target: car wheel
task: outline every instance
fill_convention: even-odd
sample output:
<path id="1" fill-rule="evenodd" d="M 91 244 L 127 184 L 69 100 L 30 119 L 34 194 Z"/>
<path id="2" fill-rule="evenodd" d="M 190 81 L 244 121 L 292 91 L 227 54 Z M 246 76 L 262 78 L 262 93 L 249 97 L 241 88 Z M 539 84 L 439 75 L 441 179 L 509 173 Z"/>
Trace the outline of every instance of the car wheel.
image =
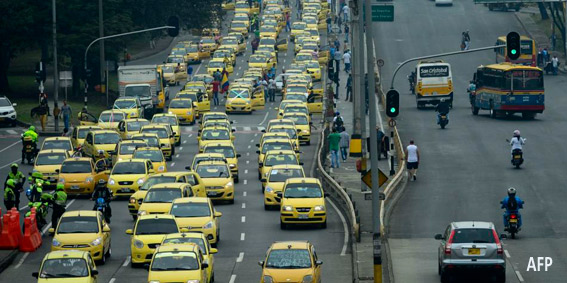
<path id="1" fill-rule="evenodd" d="M 99 262 L 99 265 L 104 265 L 106 262 L 106 254 L 103 254 Z"/>
<path id="2" fill-rule="evenodd" d="M 141 263 L 135 263 L 131 261 L 130 266 L 131 264 L 131 268 L 139 268 L 143 266 L 143 264 Z"/>
<path id="3" fill-rule="evenodd" d="M 215 280 L 214 275 L 214 271 L 211 276 L 210 282 L 214 282 Z"/>
<path id="4" fill-rule="evenodd" d="M 496 282 L 501 283 L 505 283 L 506 281 L 506 273 L 507 272 L 503 271 L 499 273 L 498 272 Z"/>
<path id="5" fill-rule="evenodd" d="M 438 262 L 438 275 L 441 275 L 442 271 L 441 273 L 441 266 Z"/>
<path id="6" fill-rule="evenodd" d="M 322 229 L 326 229 L 327 227 L 327 223 L 325 219 L 325 223 L 324 221 L 320 226 Z"/>
<path id="7" fill-rule="evenodd" d="M 234 179 L 235 184 L 236 183 L 239 183 L 239 179 L 238 174 Z"/>

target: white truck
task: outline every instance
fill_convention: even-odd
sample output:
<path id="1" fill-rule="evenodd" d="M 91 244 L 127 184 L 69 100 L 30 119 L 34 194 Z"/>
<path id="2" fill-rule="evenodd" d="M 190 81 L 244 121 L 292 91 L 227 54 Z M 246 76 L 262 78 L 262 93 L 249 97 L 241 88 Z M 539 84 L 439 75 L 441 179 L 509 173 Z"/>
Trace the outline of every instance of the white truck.
<path id="1" fill-rule="evenodd" d="M 164 98 L 159 97 L 164 93 L 163 79 L 156 65 L 133 65 L 131 66 L 119 66 L 118 71 L 119 97 L 139 97 L 141 103 L 144 108 L 144 111 L 146 118 L 151 118 L 158 108 L 159 100 Z"/>

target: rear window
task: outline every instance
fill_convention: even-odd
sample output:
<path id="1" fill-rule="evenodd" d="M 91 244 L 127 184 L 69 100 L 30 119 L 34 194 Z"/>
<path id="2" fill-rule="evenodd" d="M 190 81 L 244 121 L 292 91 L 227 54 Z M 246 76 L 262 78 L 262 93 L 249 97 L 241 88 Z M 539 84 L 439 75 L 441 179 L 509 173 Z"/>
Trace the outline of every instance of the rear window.
<path id="1" fill-rule="evenodd" d="M 114 167 L 112 171 L 112 174 L 145 174 L 146 172 L 146 164 L 142 162 L 123 162 L 121 163 L 117 163 Z"/>
<path id="2" fill-rule="evenodd" d="M 453 243 L 495 243 L 494 234 L 492 229 L 487 229 L 470 228 L 466 229 L 459 229 L 455 230 L 455 234 L 453 236 Z"/>
<path id="3" fill-rule="evenodd" d="M 71 150 L 72 148 L 71 144 L 69 140 L 54 140 L 52 141 L 46 141 L 44 144 L 42 149 L 44 150 L 53 149 L 58 149 Z"/>
<path id="4" fill-rule="evenodd" d="M 61 169 L 61 173 L 91 173 L 92 168 L 91 167 L 91 163 L 87 161 L 69 161 L 63 163 Z"/>
<path id="5" fill-rule="evenodd" d="M 175 220 L 171 219 L 146 219 L 137 222 L 135 235 L 147 235 L 164 234 L 179 233 L 178 228 Z"/>

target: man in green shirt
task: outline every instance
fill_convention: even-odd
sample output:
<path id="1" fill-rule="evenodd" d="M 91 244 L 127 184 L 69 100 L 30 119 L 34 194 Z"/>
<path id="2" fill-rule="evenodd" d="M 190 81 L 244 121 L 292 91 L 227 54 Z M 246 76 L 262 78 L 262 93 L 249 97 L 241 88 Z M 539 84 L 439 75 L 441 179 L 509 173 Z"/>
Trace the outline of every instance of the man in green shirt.
<path id="1" fill-rule="evenodd" d="M 329 134 L 327 138 L 329 142 L 329 148 L 331 155 L 331 168 L 338 168 L 340 167 L 339 158 L 339 145 L 341 137 L 336 128 L 333 128 L 333 130 L 331 134 Z"/>

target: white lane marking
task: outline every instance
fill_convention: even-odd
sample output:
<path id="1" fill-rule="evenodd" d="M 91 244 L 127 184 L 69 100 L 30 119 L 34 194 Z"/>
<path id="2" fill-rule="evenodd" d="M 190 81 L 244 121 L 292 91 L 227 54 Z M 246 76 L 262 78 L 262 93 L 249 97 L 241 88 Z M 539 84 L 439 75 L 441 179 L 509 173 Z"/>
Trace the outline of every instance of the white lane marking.
<path id="1" fill-rule="evenodd" d="M 176 154 L 176 156 L 174 157 L 179 158 L 179 155 L 181 154 Z"/>
<path id="2" fill-rule="evenodd" d="M 504 252 L 507 258 L 510 258 L 510 254 L 509 254 L 508 250 L 504 250 Z"/>
<path id="3" fill-rule="evenodd" d="M 18 160 L 15 160 L 11 162 L 0 167 L 0 169 L 2 169 L 9 166 L 14 163 L 16 163 L 22 160 L 20 159 L 16 159 Z"/>
<path id="4" fill-rule="evenodd" d="M 244 198 L 245 197 L 247 196 L 247 192 L 245 190 L 243 193 Z"/>
<path id="5" fill-rule="evenodd" d="M 184 140 L 183 143 L 184 144 L 188 141 Z"/>
<path id="6" fill-rule="evenodd" d="M 259 135 L 256 133 L 255 132 L 254 137 L 257 137 Z"/>
<path id="7" fill-rule="evenodd" d="M 241 252 L 240 251 L 239 256 L 236 260 L 236 262 L 241 262 L 243 261 L 244 253 L 245 252 Z"/>
<path id="8" fill-rule="evenodd" d="M 122 265 L 124 267 L 125 267 L 130 263 L 131 257 L 132 256 L 127 256 L 127 257 Z"/>
<path id="9" fill-rule="evenodd" d="M 65 208 L 69 208 L 71 205 L 72 204 L 74 203 L 76 199 L 73 199 L 70 201 L 69 202 L 66 206 Z"/>
<path id="10" fill-rule="evenodd" d="M 345 257 L 346 253 L 349 235 L 348 234 L 348 230 L 346 221 L 344 217 L 340 211 L 336 206 L 330 199 L 331 198 L 326 198 L 326 199 L 333 207 L 338 214 L 340 218 L 343 225 L 344 234 L 344 238 L 342 250 L 340 255 Z"/>
<path id="11" fill-rule="evenodd" d="M 110 278 L 112 279 L 108 282 L 110 283 L 114 283 L 116 279 L 114 278 Z"/>
<path id="12" fill-rule="evenodd" d="M 250 142 L 254 142 L 254 139 L 251 139 Z M 246 127 L 244 128 L 249 128 L 250 130 L 250 127 Z"/>
<path id="13" fill-rule="evenodd" d="M 245 186 L 247 184 L 247 180 L 244 180 L 243 183 Z"/>
<path id="14" fill-rule="evenodd" d="M 183 147 L 179 147 L 179 150 L 183 150 Z"/>
<path id="15" fill-rule="evenodd" d="M 241 217 L 241 222 L 244 223 L 246 222 L 246 217 L 244 216 Z"/>
<path id="16" fill-rule="evenodd" d="M 198 74 L 198 73 L 200 69 L 203 64 L 202 63 L 200 64 L 199 65 L 195 71 L 194 74 Z"/>
<path id="17" fill-rule="evenodd" d="M 174 165 L 175 167 L 175 162 L 171 163 L 172 168 Z"/>
<path id="18" fill-rule="evenodd" d="M 229 281 L 229 283 L 234 283 L 236 279 L 236 275 L 232 274 L 234 275 L 231 275 L 231 277 Z"/>
<path id="19" fill-rule="evenodd" d="M 241 235 L 240 240 L 243 241 L 245 240 L 245 233 L 241 233 Z"/>
<path id="20" fill-rule="evenodd" d="M 251 154 L 248 152 L 245 154 L 248 156 Z"/>
<path id="21" fill-rule="evenodd" d="M 29 252 L 28 252 L 24 253 L 24 254 L 18 263 L 14 268 L 14 269 L 18 269 L 23 263 L 28 256 L 29 256 Z"/>
<path id="22" fill-rule="evenodd" d="M 284 65 L 286 63 L 286 59 L 284 57 L 283 61 Z"/>
<path id="23" fill-rule="evenodd" d="M 245 169 L 244 174 L 248 174 L 248 169 Z"/>
<path id="24" fill-rule="evenodd" d="M 251 147 L 251 145 L 248 145 L 248 149 L 252 148 Z"/>
<path id="25" fill-rule="evenodd" d="M 245 209 L 246 207 L 246 203 L 242 203 L 242 209 Z"/>
<path id="26" fill-rule="evenodd" d="M 10 134 L 13 134 L 14 135 L 18 133 L 14 130 L 8 130 L 6 131 Z"/>
<path id="27" fill-rule="evenodd" d="M 13 143 L 14 144 L 9 145 L 1 150 L 0 151 L 1 152 L 2 152 L 19 143 L 21 143 L 21 140 L 18 141 Z"/>
<path id="28" fill-rule="evenodd" d="M 193 134 L 189 134 L 188 136 L 189 138 L 193 136 Z"/>
<path id="29" fill-rule="evenodd" d="M 516 274 L 520 282 L 524 282 L 524 279 L 519 271 L 515 271 Z"/>
<path id="30" fill-rule="evenodd" d="M 247 159 L 246 164 L 249 164 L 249 160 L 248 161 Z"/>
<path id="31" fill-rule="evenodd" d="M 264 124 L 264 123 L 268 117 L 269 113 L 270 112 L 266 112 L 266 113 L 263 119 L 258 125 L 260 125 Z"/>

